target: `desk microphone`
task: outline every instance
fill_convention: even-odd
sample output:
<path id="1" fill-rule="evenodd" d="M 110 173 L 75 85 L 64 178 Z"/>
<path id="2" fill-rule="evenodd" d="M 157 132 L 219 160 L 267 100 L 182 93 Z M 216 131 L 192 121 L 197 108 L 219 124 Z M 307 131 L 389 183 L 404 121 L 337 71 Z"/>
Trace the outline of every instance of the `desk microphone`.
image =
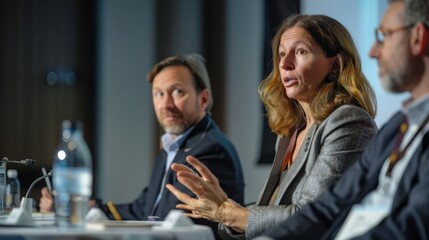
<path id="1" fill-rule="evenodd" d="M 34 186 L 36 184 L 42 180 L 49 177 L 53 175 L 53 170 L 52 170 L 47 174 L 42 176 L 37 178 L 37 179 L 33 181 L 28 190 L 25 196 L 25 198 L 28 198 L 29 194 L 31 193 L 32 189 Z"/>
<path id="2" fill-rule="evenodd" d="M 10 160 L 6 157 L 4 157 L 0 159 L 0 162 L 9 163 L 16 163 L 23 164 L 29 166 L 35 166 L 36 162 L 34 159 L 17 160 Z"/>
<path id="3" fill-rule="evenodd" d="M 31 192 L 33 187 L 40 181 L 53 175 L 53 170 L 52 170 L 47 174 L 42 176 L 33 181 L 28 190 L 25 196 L 25 197 L 22 198 L 21 203 L 19 208 L 13 208 L 12 211 L 6 220 L 6 224 L 15 225 L 32 225 L 33 223 L 32 212 L 32 206 L 33 202 L 32 198 L 27 197 L 29 196 Z"/>

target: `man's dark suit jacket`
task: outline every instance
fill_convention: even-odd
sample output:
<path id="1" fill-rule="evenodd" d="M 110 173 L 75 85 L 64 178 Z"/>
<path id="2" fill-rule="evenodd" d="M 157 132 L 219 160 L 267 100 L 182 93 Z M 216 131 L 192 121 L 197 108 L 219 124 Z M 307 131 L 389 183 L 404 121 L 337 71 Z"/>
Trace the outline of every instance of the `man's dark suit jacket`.
<path id="1" fill-rule="evenodd" d="M 278 239 L 333 239 L 344 222 L 353 204 L 358 203 L 370 192 L 377 188 L 379 175 L 383 164 L 394 147 L 396 136 L 399 132 L 399 127 L 405 117 L 402 113 L 398 113 L 380 130 L 379 134 L 369 146 L 359 161 L 350 168 L 336 184 L 314 201 L 306 206 L 299 212 L 278 226 L 262 235 Z M 426 133 L 404 172 L 393 201 L 391 213 L 376 226 L 357 239 L 429 239 L 429 133 Z"/>
<path id="2" fill-rule="evenodd" d="M 209 116 L 207 114 L 194 128 L 182 143 L 173 161 L 175 163 L 181 163 L 189 166 L 185 159 L 189 154 L 197 158 L 211 170 L 218 179 L 222 188 L 230 198 L 243 205 L 244 193 L 244 183 L 242 170 L 239 158 L 235 148 L 229 140 L 224 135 Z M 116 205 L 118 212 L 124 220 L 147 220 L 148 216 L 152 215 L 160 217 L 162 221 L 167 215 L 171 209 L 176 209 L 176 205 L 181 202 L 165 188 L 158 206 L 153 213 L 153 207 L 159 193 L 165 170 L 166 151 L 161 150 L 155 162 L 149 184 L 135 201 L 128 204 L 120 204 Z M 170 183 L 183 192 L 195 197 L 188 189 L 178 182 L 176 175 L 173 171 L 169 170 L 166 183 Z M 194 222 L 211 226 L 217 230 L 217 224 L 201 219 L 194 219 Z M 102 205 L 102 209 L 109 215 L 111 215 L 106 207 Z M 136 182 L 140 178 L 136 175 Z"/>

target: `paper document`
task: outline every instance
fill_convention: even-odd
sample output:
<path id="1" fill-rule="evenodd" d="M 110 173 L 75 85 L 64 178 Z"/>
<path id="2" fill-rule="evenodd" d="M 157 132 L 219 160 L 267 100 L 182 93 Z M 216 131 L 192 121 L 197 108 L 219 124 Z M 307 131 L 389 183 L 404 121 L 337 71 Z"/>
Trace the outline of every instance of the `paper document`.
<path id="1" fill-rule="evenodd" d="M 149 228 L 153 226 L 158 226 L 162 224 L 162 221 L 118 221 L 108 220 L 110 221 L 106 221 L 94 222 L 86 223 L 85 226 L 86 229 L 99 230 L 103 230 L 107 228 L 124 227 L 147 227 Z"/>

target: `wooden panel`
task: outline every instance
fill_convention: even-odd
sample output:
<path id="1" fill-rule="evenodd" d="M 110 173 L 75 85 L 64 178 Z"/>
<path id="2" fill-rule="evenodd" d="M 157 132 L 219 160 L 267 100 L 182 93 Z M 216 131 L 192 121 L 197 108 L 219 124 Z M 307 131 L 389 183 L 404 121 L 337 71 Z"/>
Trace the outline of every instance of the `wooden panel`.
<path id="1" fill-rule="evenodd" d="M 23 194 L 34 179 L 41 175 L 40 166 L 51 170 L 53 153 L 60 139 L 61 123 L 63 119 L 78 119 L 83 121 L 85 129 L 85 138 L 95 154 L 95 116 L 94 112 L 95 96 L 95 2 L 83 0 L 48 0 L 40 1 L 13 0 L 0 2 L 0 27 L 2 34 L 0 41 L 0 104 L 1 115 L 0 122 L 0 157 L 6 156 L 12 159 L 19 159 L 32 158 L 37 160 L 37 168 L 9 164 L 7 168 L 17 168 Z M 49 71 L 53 75 L 57 74 L 57 83 L 53 85 L 48 84 L 47 77 Z M 39 189 L 34 189 L 32 197 L 38 200 Z M 75 84 L 66 84 L 67 79 L 75 80 Z"/>
<path id="2" fill-rule="evenodd" d="M 204 40 L 203 38 L 204 53 L 206 60 L 207 69 L 210 77 L 213 95 L 213 100 L 214 102 L 212 110 L 212 115 L 218 126 L 225 132 L 225 125 L 226 113 L 225 109 L 228 101 L 225 91 L 225 71 L 226 29 L 226 4 L 225 0 L 218 0 L 216 1 L 204 1 L 203 15 L 204 17 Z"/>
<path id="3" fill-rule="evenodd" d="M 271 43 L 277 29 L 286 18 L 292 14 L 300 12 L 300 0 L 291 0 L 287 1 L 281 0 L 264 1 L 264 11 L 265 15 L 264 20 L 264 59 L 262 68 L 263 70 L 263 74 L 261 81 L 268 76 L 272 69 L 272 54 Z M 275 146 L 277 135 L 272 132 L 268 124 L 268 120 L 266 117 L 266 111 L 262 104 L 261 111 L 263 111 L 263 123 L 262 138 L 260 144 L 261 148 L 260 151 L 260 155 L 258 160 L 258 164 L 267 164 L 271 165 L 274 160 L 275 152 L 274 146 Z"/>

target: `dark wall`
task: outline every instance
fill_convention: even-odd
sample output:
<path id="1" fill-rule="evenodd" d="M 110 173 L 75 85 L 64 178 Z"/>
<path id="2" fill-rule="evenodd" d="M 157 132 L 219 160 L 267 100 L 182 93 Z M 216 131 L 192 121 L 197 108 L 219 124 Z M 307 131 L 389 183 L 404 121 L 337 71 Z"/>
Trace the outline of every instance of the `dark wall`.
<path id="1" fill-rule="evenodd" d="M 264 54 L 263 52 L 264 60 L 262 68 L 263 72 L 262 81 L 270 74 L 272 67 L 272 52 L 271 43 L 277 29 L 286 18 L 292 14 L 300 13 L 300 0 L 290 0 L 286 1 L 282 0 L 269 0 L 264 2 Z M 270 164 L 273 162 L 275 154 L 275 149 L 272 147 L 275 146 L 277 136 L 273 133 L 268 125 L 267 117 L 264 117 L 263 124 L 263 129 L 261 142 L 260 155 L 258 161 L 261 164 Z M 266 114 L 265 109 L 261 108 L 265 115 Z"/>
<path id="2" fill-rule="evenodd" d="M 37 165 L 31 168 L 27 166 L 8 164 L 8 168 L 17 168 L 23 194 L 34 179 L 41 175 L 40 167 L 52 168 L 52 155 L 60 139 L 61 122 L 65 119 L 81 120 L 84 125 L 85 138 L 91 149 L 95 149 L 95 116 L 94 112 L 95 100 L 95 32 L 96 2 L 84 0 L 47 0 L 41 1 L 12 0 L 0 2 L 0 28 L 1 32 L 0 45 L 0 157 L 6 156 L 11 159 L 19 159 L 32 158 L 37 161 Z M 40 189 L 34 189 L 32 198 L 38 199 Z M 42 182 L 37 188 L 43 187 Z"/>

